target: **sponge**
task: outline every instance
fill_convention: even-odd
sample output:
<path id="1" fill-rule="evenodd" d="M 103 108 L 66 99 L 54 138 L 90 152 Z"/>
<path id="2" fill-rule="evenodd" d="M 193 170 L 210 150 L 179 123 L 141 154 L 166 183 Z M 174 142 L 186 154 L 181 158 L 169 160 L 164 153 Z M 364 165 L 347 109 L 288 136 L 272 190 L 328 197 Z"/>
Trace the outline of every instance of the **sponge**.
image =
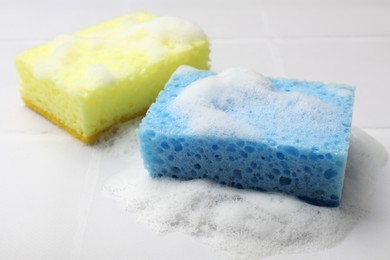
<path id="1" fill-rule="evenodd" d="M 349 144 L 354 96 L 354 88 L 346 85 L 320 83 L 278 78 L 267 78 L 254 72 L 240 68 L 233 68 L 217 75 L 209 71 L 199 70 L 183 65 L 174 73 L 154 104 L 150 108 L 141 123 L 138 132 L 144 164 L 152 177 L 166 176 L 186 180 L 201 178 L 209 179 L 232 187 L 272 192 L 281 192 L 295 196 L 309 203 L 320 206 L 337 207 L 340 203 Z"/>
<path id="2" fill-rule="evenodd" d="M 16 67 L 20 77 L 20 93 L 26 105 L 44 116 L 84 142 L 91 143 L 104 131 L 116 123 L 133 118 L 145 112 L 178 66 L 185 64 L 202 69 L 208 69 L 209 44 L 207 37 L 199 27 L 185 20 L 174 17 L 156 17 L 147 13 L 140 12 L 121 16 L 106 22 L 80 31 L 71 35 L 62 35 L 47 43 L 24 52 L 16 56 Z"/>

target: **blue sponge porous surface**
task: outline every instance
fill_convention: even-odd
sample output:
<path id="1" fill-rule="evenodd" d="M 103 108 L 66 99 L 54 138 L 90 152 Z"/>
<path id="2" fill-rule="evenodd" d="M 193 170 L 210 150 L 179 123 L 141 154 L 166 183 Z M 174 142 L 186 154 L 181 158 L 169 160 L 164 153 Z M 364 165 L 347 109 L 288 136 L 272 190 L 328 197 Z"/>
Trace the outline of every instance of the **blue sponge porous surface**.
<path id="1" fill-rule="evenodd" d="M 254 72 L 239 68 L 231 69 L 217 75 L 209 71 L 202 71 L 183 65 L 173 74 L 154 104 L 150 107 L 138 130 L 142 154 L 145 166 L 152 177 L 171 177 L 183 180 L 202 178 L 241 189 L 251 189 L 270 192 L 283 192 L 297 197 L 309 203 L 320 206 L 337 207 L 340 203 L 348 152 L 354 94 L 354 88 L 346 85 L 320 83 L 278 78 L 267 78 Z"/>

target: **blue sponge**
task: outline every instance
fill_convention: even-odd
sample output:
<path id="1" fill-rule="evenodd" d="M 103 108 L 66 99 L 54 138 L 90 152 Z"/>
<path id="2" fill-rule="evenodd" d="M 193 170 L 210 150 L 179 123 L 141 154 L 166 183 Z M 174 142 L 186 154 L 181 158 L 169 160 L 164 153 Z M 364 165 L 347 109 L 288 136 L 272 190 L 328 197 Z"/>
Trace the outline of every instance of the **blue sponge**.
<path id="1" fill-rule="evenodd" d="M 152 177 L 166 176 L 186 180 L 201 178 L 209 179 L 232 187 L 272 192 L 283 192 L 297 197 L 309 203 L 320 206 L 337 207 L 340 202 L 349 144 L 354 94 L 354 88 L 346 85 L 326 84 L 318 82 L 309 82 L 278 78 L 266 78 L 254 72 L 239 68 L 231 69 L 217 75 L 209 71 L 202 71 L 183 65 L 175 72 L 142 121 L 138 131 L 143 159 L 146 167 Z"/>

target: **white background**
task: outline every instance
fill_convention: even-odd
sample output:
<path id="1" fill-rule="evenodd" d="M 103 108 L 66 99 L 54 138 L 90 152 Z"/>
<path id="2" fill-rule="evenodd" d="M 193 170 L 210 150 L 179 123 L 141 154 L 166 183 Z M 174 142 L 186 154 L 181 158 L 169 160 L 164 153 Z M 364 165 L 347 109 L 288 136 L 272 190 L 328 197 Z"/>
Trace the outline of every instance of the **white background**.
<path id="1" fill-rule="evenodd" d="M 72 0 L 68 1 L 30 0 L 0 0 L 0 143 L 0 259 L 218 259 L 214 251 L 189 237 L 179 234 L 157 236 L 146 227 L 136 222 L 133 216 L 118 209 L 114 202 L 104 197 L 101 191 L 104 184 L 112 175 L 126 168 L 126 161 L 99 157 L 93 147 L 85 146 L 24 106 L 19 98 L 17 78 L 13 60 L 15 54 L 64 33 L 70 33 L 127 12 L 143 10 L 163 15 L 174 15 L 189 19 L 201 25 L 210 38 L 212 46 L 211 63 L 212 69 L 217 72 L 232 66 L 245 66 L 267 75 L 320 81 L 345 83 L 357 86 L 353 124 L 366 130 L 390 150 L 390 112 L 390 1 L 336 0 L 256 0 L 166 0 L 162 1 L 142 0 Z M 335 248 L 307 255 L 271 257 L 271 259 L 390 259 L 390 249 L 385 245 L 390 238 L 389 170 L 379 178 L 373 212 L 355 228 L 345 241 Z"/>

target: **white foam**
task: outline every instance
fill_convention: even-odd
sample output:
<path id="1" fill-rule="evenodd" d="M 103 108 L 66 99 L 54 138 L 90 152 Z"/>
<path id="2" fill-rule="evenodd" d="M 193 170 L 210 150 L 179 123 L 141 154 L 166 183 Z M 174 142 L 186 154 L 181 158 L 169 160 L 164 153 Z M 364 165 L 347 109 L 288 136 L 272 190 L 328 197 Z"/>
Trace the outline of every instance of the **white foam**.
<path id="1" fill-rule="evenodd" d="M 331 135 L 331 131 L 326 131 L 327 125 L 335 115 L 333 106 L 315 97 L 300 93 L 277 92 L 273 90 L 271 82 L 263 76 L 252 71 L 240 68 L 233 68 L 217 75 L 208 77 L 194 82 L 184 89 L 168 108 L 184 117 L 192 134 L 227 136 L 232 136 L 257 139 L 262 137 L 264 133 L 259 129 L 278 129 L 278 132 L 272 134 L 280 134 L 287 137 L 294 133 L 295 137 L 309 142 L 317 137 L 313 135 L 308 136 L 305 130 L 318 124 L 318 120 L 321 120 L 321 133 L 325 135 Z M 321 136 L 322 140 L 327 136 Z"/>
<path id="2" fill-rule="evenodd" d="M 76 34 L 70 35 L 60 35 L 52 41 L 48 43 L 48 52 L 47 57 L 43 58 L 36 62 L 33 68 L 34 77 L 45 80 L 56 80 L 61 81 L 61 73 L 73 65 L 73 69 L 81 68 L 84 70 L 84 74 L 77 78 L 76 82 L 66 82 L 66 84 L 58 84 L 65 88 L 83 88 L 91 90 L 102 87 L 107 87 L 111 83 L 115 84 L 113 76 L 106 67 L 104 68 L 99 64 L 90 64 L 94 59 L 95 56 L 107 57 L 109 63 L 109 57 L 121 54 L 127 56 L 134 55 L 134 59 L 141 59 L 146 58 L 149 63 L 152 63 L 164 60 L 165 56 L 171 49 L 180 48 L 189 48 L 194 42 L 206 40 L 207 37 L 200 27 L 186 20 L 175 17 L 166 16 L 162 17 L 157 17 L 149 21 L 143 22 L 137 22 L 132 18 L 127 19 L 119 26 L 108 29 L 97 30 L 93 33 L 87 36 L 81 36 Z M 79 81 L 85 79 L 86 83 Z M 85 63 L 85 68 L 80 65 Z M 103 53 L 113 54 L 108 55 Z"/>
<path id="3" fill-rule="evenodd" d="M 125 37 L 138 37 L 139 33 L 147 34 L 147 36 L 158 39 L 162 42 L 185 43 L 198 41 L 207 39 L 207 37 L 200 27 L 195 25 L 189 21 L 176 17 L 166 16 L 158 17 L 149 21 L 144 23 L 140 23 L 136 26 L 130 27 L 124 34 Z"/>
<path id="4" fill-rule="evenodd" d="M 125 160 L 126 162 L 134 156 L 139 159 L 139 154 L 138 139 L 136 133 L 136 129 L 139 125 L 142 118 L 139 117 L 124 123 L 118 124 L 113 127 L 107 132 L 102 134 L 97 141 L 95 147 L 104 152 L 108 156 Z"/>
<path id="5" fill-rule="evenodd" d="M 350 146 L 350 150 L 347 163 L 347 167 L 345 177 L 345 184 L 343 188 L 343 200 L 348 200 L 351 207 L 362 208 L 368 207 L 371 201 L 370 200 L 374 191 L 375 179 L 376 170 L 384 165 L 388 160 L 388 155 L 386 149 L 376 140 L 361 129 L 354 126 L 351 131 Z"/>
<path id="6" fill-rule="evenodd" d="M 136 215 L 140 221 L 145 223 L 153 230 L 159 233 L 165 233 L 179 231 L 196 238 L 214 248 L 217 253 L 228 259 L 258 259 L 265 256 L 288 253 L 310 252 L 334 246 L 346 237 L 369 209 L 369 195 L 373 188 L 372 184 L 378 169 L 387 161 L 387 152 L 379 143 L 360 129 L 353 128 L 341 208 L 325 208 L 313 206 L 281 194 L 270 194 L 252 191 L 234 189 L 203 180 L 181 181 L 170 179 L 151 179 L 143 167 L 143 163 L 134 136 L 135 123 L 120 131 L 119 138 L 107 139 L 115 142 L 105 146 L 106 141 L 101 142 L 102 147 L 110 148 L 109 153 L 115 152 L 124 157 L 131 167 L 112 178 L 105 187 L 107 195 L 119 202 L 122 208 Z M 130 141 L 133 146 L 131 153 L 121 153 L 120 150 L 128 146 Z"/>
<path id="7" fill-rule="evenodd" d="M 40 59 L 37 63 L 33 68 L 33 73 L 36 78 L 45 79 L 49 79 L 53 80 L 55 74 L 62 68 L 60 67 L 69 62 L 69 54 L 72 52 L 77 51 L 77 43 L 81 40 L 77 36 L 69 35 L 60 35 L 53 40 L 52 45 L 51 51 L 46 59 Z"/>
<path id="8" fill-rule="evenodd" d="M 112 73 L 108 67 L 102 64 L 93 64 L 88 66 L 85 70 L 84 77 L 80 79 L 80 84 L 84 86 L 87 89 L 94 89 L 108 87 L 115 87 L 116 85 L 116 78 L 114 74 Z"/>

